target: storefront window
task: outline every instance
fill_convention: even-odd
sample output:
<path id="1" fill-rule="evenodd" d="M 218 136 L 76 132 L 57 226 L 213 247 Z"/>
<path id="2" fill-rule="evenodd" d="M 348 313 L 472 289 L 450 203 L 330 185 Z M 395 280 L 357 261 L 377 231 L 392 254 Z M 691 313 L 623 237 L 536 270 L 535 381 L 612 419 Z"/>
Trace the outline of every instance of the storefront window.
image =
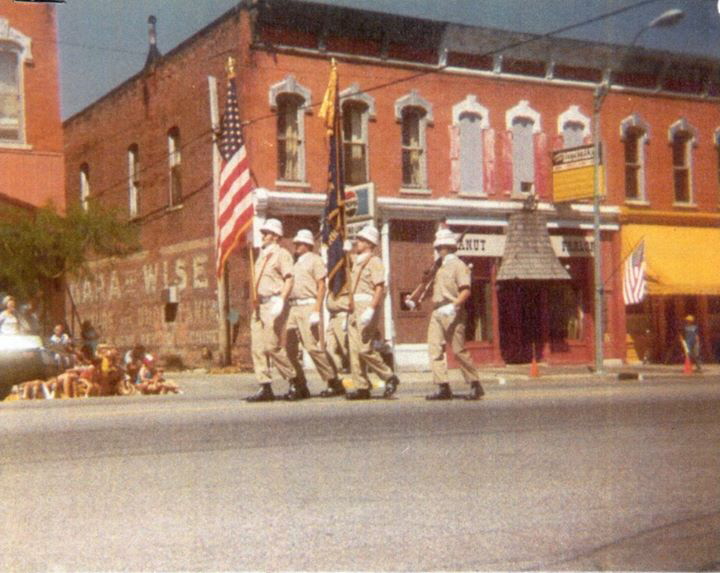
<path id="1" fill-rule="evenodd" d="M 492 317 L 492 291 L 490 279 L 482 279 L 473 277 L 471 289 L 472 291 L 466 306 L 468 312 L 467 321 L 466 338 L 470 341 L 474 341 L 491 342 L 493 338 Z"/>
<path id="2" fill-rule="evenodd" d="M 549 294 L 550 328 L 550 337 L 552 341 L 573 340 L 581 340 L 583 336 L 583 328 L 584 314 L 580 289 L 570 283 L 551 286 Z"/>

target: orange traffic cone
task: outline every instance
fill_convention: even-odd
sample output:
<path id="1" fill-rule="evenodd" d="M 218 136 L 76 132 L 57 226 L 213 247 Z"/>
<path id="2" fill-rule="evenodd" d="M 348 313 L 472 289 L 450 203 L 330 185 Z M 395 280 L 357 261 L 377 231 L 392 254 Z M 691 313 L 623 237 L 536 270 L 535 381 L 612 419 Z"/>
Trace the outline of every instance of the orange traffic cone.
<path id="1" fill-rule="evenodd" d="M 530 378 L 537 378 L 540 376 L 539 371 L 538 363 L 537 363 L 535 355 L 535 346 L 533 343 L 533 348 L 532 359 L 530 367 L 530 372 L 529 374 Z"/>
<path id="2" fill-rule="evenodd" d="M 683 372 L 686 375 L 690 375 L 693 373 L 693 369 L 691 361 L 689 355 L 689 353 L 685 353 L 684 367 Z"/>

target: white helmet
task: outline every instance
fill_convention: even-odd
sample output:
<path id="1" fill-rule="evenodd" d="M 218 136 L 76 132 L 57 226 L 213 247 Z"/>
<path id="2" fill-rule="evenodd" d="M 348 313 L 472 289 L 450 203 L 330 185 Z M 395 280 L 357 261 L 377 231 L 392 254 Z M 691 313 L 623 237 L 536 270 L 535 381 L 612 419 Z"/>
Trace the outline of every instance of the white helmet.
<path id="1" fill-rule="evenodd" d="M 269 232 L 274 234 L 279 237 L 283 237 L 283 226 L 280 220 L 272 218 L 270 219 L 266 219 L 260 229 L 260 232 Z"/>
<path id="2" fill-rule="evenodd" d="M 435 248 L 445 246 L 457 248 L 457 238 L 455 234 L 448 229 L 443 228 L 437 231 L 435 237 L 434 246 Z"/>
<path id="3" fill-rule="evenodd" d="M 315 245 L 313 234 L 310 230 L 306 229 L 300 229 L 297 233 L 293 240 L 293 243 L 303 243 L 312 247 Z"/>
<path id="4" fill-rule="evenodd" d="M 357 235 L 357 239 L 363 239 L 371 243 L 376 246 L 379 241 L 379 233 L 376 227 L 372 225 L 366 225 Z"/>

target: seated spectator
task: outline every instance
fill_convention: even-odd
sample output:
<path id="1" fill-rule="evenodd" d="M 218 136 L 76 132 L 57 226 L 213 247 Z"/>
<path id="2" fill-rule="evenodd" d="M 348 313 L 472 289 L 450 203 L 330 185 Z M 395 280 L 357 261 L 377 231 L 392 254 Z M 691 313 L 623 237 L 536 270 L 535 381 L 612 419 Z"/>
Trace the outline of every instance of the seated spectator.
<path id="1" fill-rule="evenodd" d="M 163 369 L 155 367 L 154 360 L 150 357 L 144 360 L 139 372 L 140 384 L 140 389 L 143 394 L 165 394 L 172 393 L 177 394 L 182 392 L 174 382 L 165 379 Z"/>
<path id="2" fill-rule="evenodd" d="M 54 352 L 59 371 L 63 371 L 71 367 L 73 363 L 74 350 L 72 340 L 69 335 L 65 332 L 64 325 L 59 323 L 54 326 L 53 332 L 48 341 L 48 348 Z"/>
<path id="3" fill-rule="evenodd" d="M 26 382 L 22 384 L 22 399 L 26 400 L 33 399 L 50 399 L 55 395 L 51 391 L 46 381 L 38 379 Z M 52 385 L 52 380 L 48 382 Z"/>
<path id="4" fill-rule="evenodd" d="M 97 331 L 90 320 L 85 319 L 81 325 L 81 334 L 82 344 L 81 349 L 84 355 L 90 358 L 94 357 L 97 349 L 99 339 L 99 335 Z"/>
<path id="5" fill-rule="evenodd" d="M 152 360 L 152 356 L 146 352 L 144 345 L 138 343 L 134 345 L 132 349 L 127 351 L 124 358 L 126 372 L 134 384 L 140 384 L 139 372 L 145 360 L 149 359 Z"/>

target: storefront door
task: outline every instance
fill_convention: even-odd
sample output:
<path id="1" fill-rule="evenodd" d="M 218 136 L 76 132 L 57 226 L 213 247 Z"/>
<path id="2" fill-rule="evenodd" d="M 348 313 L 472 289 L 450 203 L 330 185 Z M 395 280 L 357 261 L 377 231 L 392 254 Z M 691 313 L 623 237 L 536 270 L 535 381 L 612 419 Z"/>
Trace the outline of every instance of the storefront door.
<path id="1" fill-rule="evenodd" d="M 515 281 L 508 281 L 499 286 L 498 293 L 500 344 L 501 355 L 504 361 L 509 364 L 522 364 L 531 362 L 533 357 L 533 348 L 535 348 L 535 358 L 540 361 L 543 348 L 542 308 L 541 285 L 529 282 Z"/>

